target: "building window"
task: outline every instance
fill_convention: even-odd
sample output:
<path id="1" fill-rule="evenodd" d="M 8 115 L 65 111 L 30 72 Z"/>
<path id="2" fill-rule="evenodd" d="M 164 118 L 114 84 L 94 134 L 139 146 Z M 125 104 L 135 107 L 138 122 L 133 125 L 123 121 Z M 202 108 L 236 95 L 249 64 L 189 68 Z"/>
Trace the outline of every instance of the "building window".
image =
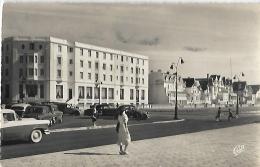
<path id="1" fill-rule="evenodd" d="M 44 69 L 40 69 L 40 76 L 44 76 Z"/>
<path id="2" fill-rule="evenodd" d="M 120 89 L 120 100 L 124 100 L 124 89 Z"/>
<path id="3" fill-rule="evenodd" d="M 61 76 L 61 70 L 57 70 L 57 77 L 60 78 Z"/>
<path id="4" fill-rule="evenodd" d="M 73 64 L 73 60 L 71 58 L 69 61 L 70 64 Z"/>
<path id="5" fill-rule="evenodd" d="M 98 60 L 99 56 L 99 52 L 96 51 L 96 57 Z"/>
<path id="6" fill-rule="evenodd" d="M 103 81 L 106 81 L 106 76 L 107 75 L 103 74 Z"/>
<path id="7" fill-rule="evenodd" d="M 83 48 L 81 48 L 80 51 L 81 56 L 83 56 L 84 52 Z"/>
<path id="8" fill-rule="evenodd" d="M 133 65 L 133 58 L 131 56 L 131 62 Z"/>
<path id="9" fill-rule="evenodd" d="M 102 88 L 102 99 L 107 99 L 107 88 Z"/>
<path id="10" fill-rule="evenodd" d="M 136 84 L 138 84 L 138 78 L 136 78 Z"/>
<path id="11" fill-rule="evenodd" d="M 141 93 L 141 100 L 144 100 L 145 98 L 145 90 L 142 90 Z"/>
<path id="12" fill-rule="evenodd" d="M 39 62 L 38 61 L 38 57 L 36 55 L 35 57 L 35 63 Z"/>
<path id="13" fill-rule="evenodd" d="M 103 70 L 106 70 L 106 65 L 107 64 L 103 63 Z"/>
<path id="14" fill-rule="evenodd" d="M 125 61 L 124 60 L 124 57 L 122 55 L 121 57 L 121 62 Z"/>
<path id="15" fill-rule="evenodd" d="M 99 68 L 99 63 L 97 62 L 95 62 L 95 69 L 98 70 Z"/>
<path id="16" fill-rule="evenodd" d="M 20 56 L 19 60 L 22 65 L 23 63 L 23 56 Z"/>
<path id="17" fill-rule="evenodd" d="M 78 89 L 78 98 L 83 99 L 84 99 L 85 95 L 84 97 L 84 86 L 79 86 Z"/>
<path id="18" fill-rule="evenodd" d="M 58 99 L 63 98 L 63 85 L 56 85 L 56 98 Z"/>
<path id="19" fill-rule="evenodd" d="M 61 65 L 61 57 L 57 57 L 57 64 L 60 65 Z"/>
<path id="20" fill-rule="evenodd" d="M 34 61 L 34 56 L 29 56 L 29 63 L 33 63 Z"/>
<path id="21" fill-rule="evenodd" d="M 80 60 L 80 67 L 83 67 L 83 60 Z"/>
<path id="22" fill-rule="evenodd" d="M 124 72 L 124 66 L 120 66 L 120 72 Z"/>
<path id="23" fill-rule="evenodd" d="M 29 46 L 30 50 L 34 50 L 34 43 L 30 43 Z"/>
<path id="24" fill-rule="evenodd" d="M 71 52 L 73 52 L 73 48 L 71 47 L 69 47 L 69 52 L 73 53 Z"/>
<path id="25" fill-rule="evenodd" d="M 88 54 L 90 58 L 91 56 L 91 50 L 88 50 Z"/>
<path id="26" fill-rule="evenodd" d="M 40 51 L 42 49 L 42 45 L 40 43 L 39 48 Z"/>
<path id="27" fill-rule="evenodd" d="M 39 75 L 38 74 L 38 69 L 35 69 L 35 76 Z"/>
<path id="28" fill-rule="evenodd" d="M 69 75 L 72 76 L 73 74 L 72 70 L 71 72 L 70 70 Z"/>
<path id="29" fill-rule="evenodd" d="M 98 81 L 99 79 L 99 77 L 97 73 L 95 75 L 95 81 Z"/>
<path id="30" fill-rule="evenodd" d="M 133 67 L 131 67 L 131 72 L 133 75 Z"/>
<path id="31" fill-rule="evenodd" d="M 99 91 L 100 91 L 98 87 L 95 87 L 94 90 L 94 97 L 95 99 L 99 99 L 99 95 L 100 95 Z"/>
<path id="32" fill-rule="evenodd" d="M 144 69 L 142 69 L 142 73 L 144 76 Z"/>
<path id="33" fill-rule="evenodd" d="M 110 80 L 112 83 L 113 79 L 113 76 L 111 74 L 110 76 Z"/>
<path id="34" fill-rule="evenodd" d="M 9 62 L 9 57 L 7 56 L 5 56 L 5 63 L 8 64 Z"/>
<path id="35" fill-rule="evenodd" d="M 28 97 L 35 97 L 38 93 L 38 85 L 34 84 L 35 85 L 26 85 L 26 90 Z"/>
<path id="36" fill-rule="evenodd" d="M 137 59 L 137 64 L 139 64 L 139 59 Z"/>
<path id="37" fill-rule="evenodd" d="M 110 71 L 114 70 L 113 69 L 113 65 L 110 65 Z"/>
<path id="38" fill-rule="evenodd" d="M 133 100 L 134 98 L 134 89 L 130 89 L 130 100 Z"/>
<path id="39" fill-rule="evenodd" d="M 144 66 L 144 60 L 142 60 L 143 64 Z"/>
<path id="40" fill-rule="evenodd" d="M 138 74 L 138 68 L 136 68 L 136 74 Z"/>
<path id="41" fill-rule="evenodd" d="M 58 52 L 62 52 L 62 46 L 60 45 L 58 45 Z"/>
<path id="42" fill-rule="evenodd" d="M 144 86 L 144 78 L 142 78 L 142 83 Z"/>
<path id="43" fill-rule="evenodd" d="M 34 69 L 33 68 L 29 68 L 29 76 L 33 76 L 34 74 Z"/>
<path id="44" fill-rule="evenodd" d="M 88 61 L 88 68 L 91 69 L 91 61 Z"/>
<path id="45" fill-rule="evenodd" d="M 80 72 L 80 79 L 83 79 L 83 72 Z"/>
<path id="46" fill-rule="evenodd" d="M 109 88 L 108 91 L 108 98 L 110 99 L 114 99 L 114 88 Z"/>
<path id="47" fill-rule="evenodd" d="M 103 53 L 103 59 L 106 60 L 106 53 Z"/>
<path id="48" fill-rule="evenodd" d="M 87 99 L 92 99 L 92 87 L 87 87 Z"/>
<path id="49" fill-rule="evenodd" d="M 110 60 L 113 60 L 113 54 L 110 54 Z"/>
<path id="50" fill-rule="evenodd" d="M 91 73 L 88 73 L 88 79 L 91 80 Z"/>
<path id="51" fill-rule="evenodd" d="M 9 98 L 10 94 L 10 88 L 8 84 L 6 84 L 5 87 L 5 98 Z"/>
<path id="52" fill-rule="evenodd" d="M 44 63 L 44 56 L 40 56 L 40 63 Z"/>
<path id="53" fill-rule="evenodd" d="M 44 85 L 40 85 L 40 98 L 44 98 Z"/>
<path id="54" fill-rule="evenodd" d="M 23 44 L 22 43 L 21 47 L 24 51 L 25 48 L 25 45 Z"/>
<path id="55" fill-rule="evenodd" d="M 19 77 L 20 79 L 23 75 L 23 69 L 21 67 L 19 70 Z"/>
<path id="56" fill-rule="evenodd" d="M 118 54 L 117 56 L 117 61 L 118 59 Z"/>
<path id="57" fill-rule="evenodd" d="M 123 83 L 124 81 L 124 76 L 120 76 L 120 82 Z"/>
<path id="58" fill-rule="evenodd" d="M 133 77 L 131 77 L 131 82 L 133 85 Z"/>

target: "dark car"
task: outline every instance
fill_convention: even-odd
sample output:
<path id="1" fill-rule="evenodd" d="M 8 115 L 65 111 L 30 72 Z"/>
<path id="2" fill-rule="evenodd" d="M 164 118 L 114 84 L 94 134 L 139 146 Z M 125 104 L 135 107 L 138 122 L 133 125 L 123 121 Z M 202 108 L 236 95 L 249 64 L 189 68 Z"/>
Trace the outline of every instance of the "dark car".
<path id="1" fill-rule="evenodd" d="M 91 108 L 84 111 L 84 115 L 91 116 L 93 115 L 94 107 L 96 107 L 97 111 L 97 117 L 104 116 L 111 116 L 116 117 L 117 113 L 117 108 L 116 108 L 113 106 L 109 104 L 102 104 L 98 105 L 93 105 L 90 107 Z"/>
<path id="2" fill-rule="evenodd" d="M 63 116 L 62 112 L 56 111 L 51 108 L 51 106 L 46 105 L 42 105 L 40 106 L 33 106 L 27 107 L 26 111 L 23 114 L 23 118 L 34 118 L 40 120 L 49 120 L 50 122 L 50 126 L 57 122 L 61 123 L 62 122 L 62 118 Z"/>
<path id="3" fill-rule="evenodd" d="M 118 110 L 118 114 L 121 110 L 125 110 L 126 113 L 129 118 L 133 118 L 139 120 L 145 120 L 149 118 L 149 114 L 148 112 L 138 111 L 135 106 L 131 105 L 123 105 L 119 107 Z"/>
<path id="4" fill-rule="evenodd" d="M 80 110 L 77 108 L 72 107 L 68 107 L 63 110 L 63 114 L 73 115 L 78 116 L 80 115 Z"/>

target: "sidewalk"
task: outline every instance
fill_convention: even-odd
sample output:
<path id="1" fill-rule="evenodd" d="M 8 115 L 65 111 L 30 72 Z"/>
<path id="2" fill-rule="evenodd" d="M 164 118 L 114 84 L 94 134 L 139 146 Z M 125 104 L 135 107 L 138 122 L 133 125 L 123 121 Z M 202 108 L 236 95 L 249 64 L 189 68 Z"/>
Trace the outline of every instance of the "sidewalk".
<path id="1" fill-rule="evenodd" d="M 71 167 L 71 166 L 80 167 L 94 166 L 101 167 L 133 166 L 162 167 L 188 167 L 192 166 L 197 167 L 224 167 L 228 166 L 233 167 L 255 167 L 260 166 L 260 123 L 226 128 L 179 135 L 159 138 L 136 141 L 131 144 L 129 148 L 129 155 L 118 155 L 118 147 L 116 144 L 90 148 L 86 148 L 75 150 L 70 150 L 62 152 L 53 153 L 3 160 L 0 161 L 3 167 L 15 167 L 19 164 L 20 167 L 45 167 L 54 166 Z"/>

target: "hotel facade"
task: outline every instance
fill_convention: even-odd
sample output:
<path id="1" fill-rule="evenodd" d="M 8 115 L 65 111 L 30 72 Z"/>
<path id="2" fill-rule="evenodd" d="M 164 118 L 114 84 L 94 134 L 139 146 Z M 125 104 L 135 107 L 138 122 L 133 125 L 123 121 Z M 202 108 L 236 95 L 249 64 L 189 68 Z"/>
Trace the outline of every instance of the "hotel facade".
<path id="1" fill-rule="evenodd" d="M 57 102 L 65 102 L 77 105 L 81 108 L 86 108 L 95 103 L 120 104 L 128 104 L 141 105 L 148 104 L 148 76 L 149 70 L 148 57 L 141 55 L 116 50 L 87 44 L 78 42 L 70 42 L 66 40 L 52 37 L 12 37 L 6 38 L 2 41 L 2 64 L 1 97 L 2 103 L 8 103 L 21 101 L 26 102 L 42 102 L 46 101 Z"/>

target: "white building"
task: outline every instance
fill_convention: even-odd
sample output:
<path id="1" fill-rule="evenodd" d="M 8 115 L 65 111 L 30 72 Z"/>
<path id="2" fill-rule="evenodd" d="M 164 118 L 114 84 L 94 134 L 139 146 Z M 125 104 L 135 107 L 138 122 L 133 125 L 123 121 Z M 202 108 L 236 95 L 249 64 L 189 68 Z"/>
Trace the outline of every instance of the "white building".
<path id="1" fill-rule="evenodd" d="M 2 40 L 2 79 L 1 83 L 2 95 L 1 94 L 2 103 L 16 102 L 20 100 L 31 102 L 51 101 L 60 102 L 66 102 L 78 105 L 82 107 L 86 107 L 94 103 L 99 103 L 140 104 L 148 104 L 148 57 L 144 56 L 92 45 L 76 42 L 70 42 L 66 40 L 52 37 L 11 37 Z"/>
<path id="2" fill-rule="evenodd" d="M 164 73 L 161 72 L 163 71 L 159 70 L 156 72 L 151 71 L 149 75 L 149 104 L 175 104 L 176 88 L 176 81 L 177 83 L 177 98 L 178 104 L 183 105 L 187 103 L 187 99 L 186 97 L 184 84 L 182 79 L 179 75 L 177 81 L 176 78 L 176 74 Z"/>

